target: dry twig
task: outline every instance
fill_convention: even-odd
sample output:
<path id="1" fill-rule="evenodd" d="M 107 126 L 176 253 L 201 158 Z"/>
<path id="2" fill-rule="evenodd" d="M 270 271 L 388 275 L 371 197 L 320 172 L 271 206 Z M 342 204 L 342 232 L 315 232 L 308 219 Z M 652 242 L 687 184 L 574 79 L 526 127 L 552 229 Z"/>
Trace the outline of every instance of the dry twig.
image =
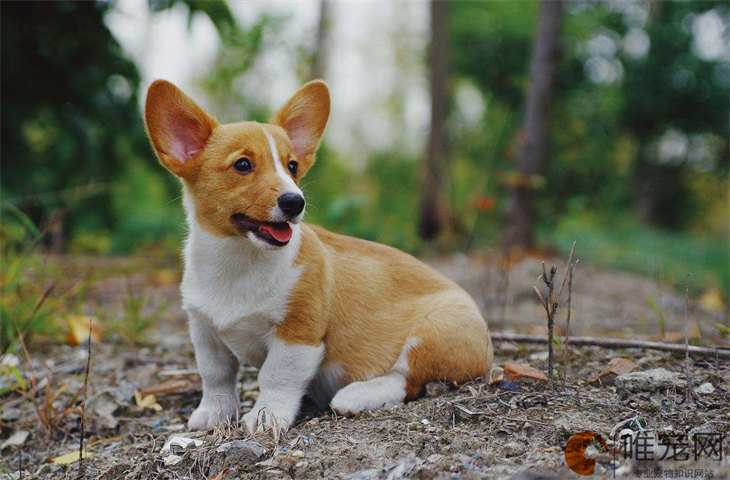
<path id="1" fill-rule="evenodd" d="M 688 387 L 686 390 L 687 400 L 688 402 L 691 397 L 692 386 L 690 375 L 689 350 L 688 335 L 689 337 L 689 321 L 688 317 L 689 303 L 689 282 L 690 274 L 686 273 L 686 282 L 684 304 L 684 332 L 685 354 L 685 375 Z"/>
<path id="2" fill-rule="evenodd" d="M 81 479 L 84 477 L 84 442 L 86 418 L 86 406 L 88 386 L 88 379 L 90 370 L 91 354 L 92 332 L 92 324 L 90 319 L 89 324 L 89 331 L 88 342 L 87 359 L 85 369 L 85 373 L 83 391 L 80 420 L 79 458 L 78 478 Z"/>
<path id="3" fill-rule="evenodd" d="M 586 345 L 613 348 L 634 348 L 673 352 L 674 353 L 684 353 L 689 352 L 696 355 L 707 356 L 715 356 L 730 359 L 730 349 L 725 349 L 714 347 L 702 347 L 690 345 L 687 346 L 680 344 L 610 338 L 590 337 L 569 337 L 569 341 L 574 345 Z M 519 334 L 495 332 L 490 334 L 492 340 L 501 341 L 508 341 L 520 343 L 545 343 L 547 339 L 542 335 Z"/>

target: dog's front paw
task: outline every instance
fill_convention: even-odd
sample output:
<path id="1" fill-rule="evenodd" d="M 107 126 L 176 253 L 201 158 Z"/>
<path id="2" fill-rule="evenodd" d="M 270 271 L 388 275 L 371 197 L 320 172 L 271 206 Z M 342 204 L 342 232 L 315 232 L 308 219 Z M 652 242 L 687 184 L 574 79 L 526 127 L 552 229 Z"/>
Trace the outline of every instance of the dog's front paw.
<path id="1" fill-rule="evenodd" d="M 243 420 L 247 427 L 250 433 L 255 433 L 270 428 L 280 430 L 287 430 L 293 422 L 292 414 L 281 411 L 275 411 L 266 406 L 259 405 L 255 405 L 250 411 L 243 416 Z"/>
<path id="2" fill-rule="evenodd" d="M 193 431 L 202 430 L 206 430 L 214 428 L 217 424 L 236 421 L 238 414 L 238 408 L 237 401 L 228 399 L 220 401 L 215 404 L 201 402 L 200 406 L 194 411 L 188 421 L 188 428 Z"/>

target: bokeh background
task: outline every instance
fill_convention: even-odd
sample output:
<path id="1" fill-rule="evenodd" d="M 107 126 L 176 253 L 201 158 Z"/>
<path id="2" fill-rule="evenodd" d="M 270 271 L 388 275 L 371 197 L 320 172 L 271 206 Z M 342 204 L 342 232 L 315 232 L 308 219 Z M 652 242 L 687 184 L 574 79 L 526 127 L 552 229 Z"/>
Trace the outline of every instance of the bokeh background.
<path id="1" fill-rule="evenodd" d="M 409 2 L 265 2 L 157 0 L 105 2 L 2 2 L 2 248 L 7 264 L 19 252 L 108 255 L 137 254 L 177 256 L 185 229 L 178 182 L 158 165 L 145 137 L 141 113 L 146 87 L 156 78 L 170 79 L 223 121 L 266 120 L 305 80 L 323 77 L 331 87 L 333 111 L 316 166 L 302 182 L 308 201 L 308 220 L 338 232 L 380 241 L 420 255 L 459 251 L 566 251 L 577 240 L 582 256 L 596 263 L 651 275 L 661 268 L 663 281 L 683 285 L 685 272 L 693 272 L 692 289 L 718 289 L 726 299 L 730 281 L 728 251 L 728 132 L 730 73 L 730 10 L 726 2 L 614 0 L 604 2 L 579 0 L 556 4 L 529 1 Z"/>

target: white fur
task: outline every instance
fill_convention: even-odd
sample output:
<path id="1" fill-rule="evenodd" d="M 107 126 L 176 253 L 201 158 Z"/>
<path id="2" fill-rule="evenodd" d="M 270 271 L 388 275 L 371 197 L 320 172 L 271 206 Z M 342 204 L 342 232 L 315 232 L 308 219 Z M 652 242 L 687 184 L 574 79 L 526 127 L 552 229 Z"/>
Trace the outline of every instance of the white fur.
<path id="1" fill-rule="evenodd" d="M 282 340 L 272 337 L 269 343 L 268 354 L 259 374 L 260 395 L 255 405 L 243 418 L 252 433 L 265 426 L 273 425 L 286 429 L 295 421 L 300 405 L 301 400 L 308 386 L 315 375 L 324 356 L 325 349 L 323 343 L 318 346 L 302 345 L 288 345 Z"/>
<path id="2" fill-rule="evenodd" d="M 287 193 L 294 193 L 303 196 L 302 192 L 293 180 L 289 173 L 284 168 L 281 163 L 277 147 L 274 139 L 266 130 L 262 125 L 262 129 L 267 139 L 276 171 L 283 185 L 280 196 Z M 281 221 L 287 221 L 287 220 L 280 208 L 277 206 L 272 208 L 271 214 L 272 220 L 276 222 Z M 305 213 L 303 209 L 301 213 L 289 221 L 295 224 L 300 223 Z"/>
<path id="3" fill-rule="evenodd" d="M 406 394 L 406 378 L 409 372 L 407 357 L 408 351 L 420 341 L 416 338 L 408 338 L 390 373 L 384 376 L 373 378 L 369 380 L 356 382 L 350 384 L 338 391 L 332 400 L 330 405 L 338 414 L 348 416 L 357 414 L 361 412 L 394 405 L 404 401 Z"/>
<path id="4" fill-rule="evenodd" d="M 272 336 L 274 328 L 285 318 L 289 296 L 299 278 L 302 268 L 294 264 L 301 242 L 301 225 L 292 225 L 293 235 L 288 245 L 274 249 L 263 248 L 250 239 L 240 237 L 220 238 L 208 232 L 196 222 L 193 202 L 185 188 L 183 194 L 189 229 L 189 234 L 184 250 L 185 270 L 181 287 L 183 308 L 189 313 L 191 337 L 195 346 L 197 365 L 203 381 L 203 400 L 189 420 L 190 429 L 204 429 L 228 418 L 234 418 L 238 411 L 238 397 L 235 391 L 236 374 L 239 361 L 262 368 L 260 376 L 262 406 L 266 406 L 266 399 L 281 396 L 277 384 L 267 379 L 278 375 L 274 366 L 266 368 L 266 362 L 271 356 L 273 347 L 282 348 Z M 296 348 L 283 356 L 296 365 L 309 365 L 304 373 L 294 368 L 290 370 L 301 376 L 302 386 L 285 392 L 296 396 L 290 401 L 297 409 L 301 398 L 318 365 L 321 355 L 310 373 L 313 356 L 308 351 Z M 272 401 L 272 412 L 283 412 L 282 401 Z M 294 417 L 295 413 L 287 410 L 286 415 Z M 277 360 L 272 365 L 282 365 L 283 361 Z M 296 384 L 297 379 L 290 379 L 289 383 Z M 271 385 L 275 389 L 271 392 L 267 392 Z M 289 425 L 294 418 L 288 418 Z"/>

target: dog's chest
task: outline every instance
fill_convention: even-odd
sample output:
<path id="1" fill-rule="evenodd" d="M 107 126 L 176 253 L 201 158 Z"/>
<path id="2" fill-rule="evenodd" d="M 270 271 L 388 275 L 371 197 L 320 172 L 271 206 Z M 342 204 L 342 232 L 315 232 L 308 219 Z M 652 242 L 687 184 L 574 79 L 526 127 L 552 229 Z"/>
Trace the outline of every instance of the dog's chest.
<path id="1" fill-rule="evenodd" d="M 236 244 L 222 240 L 216 250 L 205 244 L 196 244 L 194 239 L 190 239 L 185 249 L 185 271 L 181 288 L 184 308 L 208 320 L 228 348 L 242 360 L 254 365 L 262 363 L 265 357 L 267 341 L 274 329 L 286 316 L 290 296 L 300 275 L 301 267 L 294 265 L 294 255 L 272 257 L 257 255 L 242 249 Z"/>

